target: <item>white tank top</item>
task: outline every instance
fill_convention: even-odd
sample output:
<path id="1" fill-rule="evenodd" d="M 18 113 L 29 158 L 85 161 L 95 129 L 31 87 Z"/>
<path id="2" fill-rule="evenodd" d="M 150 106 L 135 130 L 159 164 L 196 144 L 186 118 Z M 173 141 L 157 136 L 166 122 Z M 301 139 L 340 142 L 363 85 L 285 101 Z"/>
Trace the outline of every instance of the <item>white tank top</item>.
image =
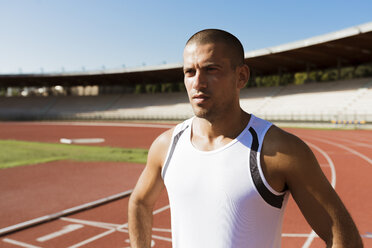
<path id="1" fill-rule="evenodd" d="M 212 151 L 200 151 L 193 146 L 190 139 L 191 135 L 192 118 L 176 126 L 164 165 L 162 169 L 162 176 L 168 192 L 171 212 L 172 240 L 173 248 L 204 248 L 208 247 L 219 248 L 279 248 L 281 241 L 281 232 L 283 216 L 288 194 L 276 192 L 266 181 L 260 165 L 260 153 L 264 137 L 271 123 L 251 115 L 248 125 L 237 138 L 222 147 Z"/>

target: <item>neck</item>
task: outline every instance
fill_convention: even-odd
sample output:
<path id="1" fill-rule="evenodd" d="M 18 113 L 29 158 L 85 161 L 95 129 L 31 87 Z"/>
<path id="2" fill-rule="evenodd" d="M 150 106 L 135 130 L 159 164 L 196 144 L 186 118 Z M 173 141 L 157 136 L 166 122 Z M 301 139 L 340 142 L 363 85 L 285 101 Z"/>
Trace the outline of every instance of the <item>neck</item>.
<path id="1" fill-rule="evenodd" d="M 196 117 L 193 124 L 193 133 L 200 137 L 207 138 L 209 140 L 213 140 L 218 137 L 234 139 L 242 132 L 248 123 L 249 119 L 250 119 L 250 115 L 239 108 L 239 111 L 218 118 L 218 117 L 211 119 L 202 118 Z"/>

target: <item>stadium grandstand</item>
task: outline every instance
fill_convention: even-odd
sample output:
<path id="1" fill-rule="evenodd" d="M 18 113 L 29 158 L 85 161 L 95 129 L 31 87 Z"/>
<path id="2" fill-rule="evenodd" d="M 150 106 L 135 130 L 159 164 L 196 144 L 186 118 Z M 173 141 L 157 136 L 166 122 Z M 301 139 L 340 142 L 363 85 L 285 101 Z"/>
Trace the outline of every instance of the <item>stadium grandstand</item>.
<path id="1" fill-rule="evenodd" d="M 244 109 L 268 120 L 279 122 L 372 124 L 372 22 L 323 35 L 274 47 L 247 52 L 244 57 L 251 70 L 251 78 L 247 86 L 241 93 L 241 104 Z M 0 75 L 0 120 L 59 120 L 63 119 L 122 120 L 182 120 L 193 115 L 182 83 L 183 79 L 182 64 L 152 66 L 129 69 L 78 72 Z"/>

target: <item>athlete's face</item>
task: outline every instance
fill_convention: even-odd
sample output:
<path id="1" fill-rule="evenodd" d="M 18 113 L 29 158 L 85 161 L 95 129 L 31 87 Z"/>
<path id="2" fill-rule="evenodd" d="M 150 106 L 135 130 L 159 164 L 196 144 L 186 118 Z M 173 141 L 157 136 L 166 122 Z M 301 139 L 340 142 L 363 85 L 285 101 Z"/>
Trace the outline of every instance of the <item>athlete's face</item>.
<path id="1" fill-rule="evenodd" d="M 234 108 L 239 107 L 239 91 L 247 82 L 241 79 L 240 71 L 240 67 L 234 68 L 231 65 L 231 60 L 228 55 L 228 50 L 224 44 L 218 43 L 211 43 L 203 44 L 191 43 L 186 46 L 184 50 L 184 81 L 194 113 L 198 117 L 205 118 L 211 120 L 225 115 Z"/>

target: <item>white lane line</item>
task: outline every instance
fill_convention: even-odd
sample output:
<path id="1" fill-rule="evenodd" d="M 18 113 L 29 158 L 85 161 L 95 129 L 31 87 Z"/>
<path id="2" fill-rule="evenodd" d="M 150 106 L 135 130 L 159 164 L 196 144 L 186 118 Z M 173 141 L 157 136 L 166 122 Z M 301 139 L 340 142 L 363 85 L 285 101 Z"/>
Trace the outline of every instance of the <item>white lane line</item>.
<path id="1" fill-rule="evenodd" d="M 340 140 L 346 143 L 350 143 L 356 146 L 363 147 L 372 148 L 372 145 L 371 144 L 359 142 L 353 141 L 350 142 L 350 140 L 344 139 L 337 139 Z"/>
<path id="2" fill-rule="evenodd" d="M 46 125 L 67 126 L 93 126 L 114 127 L 130 127 L 149 128 L 171 128 L 175 126 L 176 125 L 166 124 L 156 124 L 136 123 L 107 123 L 87 122 L 41 122 L 33 123 L 26 122 L 28 123 L 19 123 L 23 125 L 25 124 L 30 125 Z M 17 124 L 16 122 L 15 125 Z"/>
<path id="3" fill-rule="evenodd" d="M 334 189 L 336 186 L 336 171 L 335 166 L 332 160 L 326 152 L 317 146 L 309 142 L 305 142 L 311 147 L 312 147 L 322 154 L 326 159 L 331 170 L 331 184 Z"/>
<path id="4" fill-rule="evenodd" d="M 312 234 L 298 233 L 283 233 L 282 236 L 283 237 L 300 238 L 298 237 L 302 238 L 306 238 L 310 236 Z"/>
<path id="5" fill-rule="evenodd" d="M 59 237 L 84 227 L 83 225 L 79 224 L 72 224 L 65 226 L 60 230 L 49 234 L 38 238 L 36 240 L 39 242 L 43 242 Z"/>
<path id="6" fill-rule="evenodd" d="M 0 235 L 3 235 L 8 233 L 14 231 L 29 227 L 30 226 L 40 224 L 49 221 L 54 220 L 66 215 L 78 212 L 79 211 L 94 207 L 99 205 L 110 201 L 119 199 L 124 197 L 130 195 L 133 190 L 129 190 L 124 192 L 123 192 L 91 202 L 67 209 L 60 212 L 44 216 L 37 218 L 24 222 L 14 225 L 0 229 Z"/>
<path id="7" fill-rule="evenodd" d="M 8 243 L 22 247 L 29 248 L 42 248 L 37 246 L 32 245 L 22 242 L 7 238 L 4 238 L 3 241 L 7 243 Z"/>
<path id="8" fill-rule="evenodd" d="M 352 139 L 348 139 L 337 137 L 332 137 L 330 138 L 335 139 L 339 141 L 343 141 L 343 143 L 348 143 L 352 144 L 356 146 L 366 147 L 368 148 L 372 148 L 372 144 L 370 143 L 363 143 L 359 141 L 361 140 L 356 141 Z M 318 138 L 322 138 L 318 135 L 314 135 L 317 136 Z"/>
<path id="9" fill-rule="evenodd" d="M 155 245 L 155 244 L 154 240 L 151 240 L 151 242 L 150 247 L 154 247 Z M 130 240 L 128 239 L 126 239 L 125 242 L 129 244 L 130 244 Z M 132 248 L 129 246 L 127 247 L 123 247 L 126 248 Z"/>
<path id="10" fill-rule="evenodd" d="M 307 239 L 303 245 L 302 248 L 306 248 L 310 247 L 311 244 L 315 237 L 317 236 L 315 232 L 313 231 L 315 230 L 312 230 L 309 235 Z"/>
<path id="11" fill-rule="evenodd" d="M 63 217 L 59 220 L 81 224 L 89 226 L 105 228 L 105 229 L 109 229 L 116 228 L 120 226 L 120 224 L 107 223 L 103 222 L 99 222 L 86 220 L 75 219 L 73 218 Z"/>
<path id="12" fill-rule="evenodd" d="M 171 242 L 172 242 L 172 239 L 167 237 L 164 237 L 156 235 L 152 235 L 152 238 L 166 241 Z"/>
<path id="13" fill-rule="evenodd" d="M 360 236 L 364 238 L 368 238 L 372 239 L 372 233 L 367 232 L 366 234 L 362 235 Z"/>
<path id="14" fill-rule="evenodd" d="M 153 215 L 159 214 L 160 213 L 170 208 L 170 207 L 171 206 L 167 205 L 165 206 L 154 211 L 153 210 Z M 118 227 L 117 228 L 118 231 L 123 230 L 123 228 L 128 228 L 128 223 L 125 223 L 123 224 Z"/>
<path id="15" fill-rule="evenodd" d="M 363 137 L 357 136 L 359 137 L 353 137 L 355 140 L 355 138 L 359 141 L 371 142 L 371 138 L 369 137 Z"/>
<path id="16" fill-rule="evenodd" d="M 122 228 L 119 229 L 119 228 L 115 230 L 119 232 L 129 233 L 129 230 L 124 228 L 123 226 Z"/>
<path id="17" fill-rule="evenodd" d="M 103 138 L 79 138 L 73 139 L 65 138 L 61 138 L 60 141 L 60 143 L 67 144 L 90 144 L 101 143 L 105 141 L 105 139 Z"/>
<path id="18" fill-rule="evenodd" d="M 307 138 L 317 140 L 324 143 L 330 144 L 336 146 L 337 146 L 354 154 L 355 155 L 356 155 L 368 162 L 368 163 L 372 165 L 372 159 L 371 159 L 365 155 L 353 149 L 341 144 L 326 140 L 319 138 L 312 137 L 308 136 L 305 137 Z"/>
<path id="19" fill-rule="evenodd" d="M 108 235 L 116 231 L 114 230 L 116 229 L 112 229 L 110 230 L 109 230 L 105 232 L 98 235 L 96 235 L 90 238 L 79 243 L 72 246 L 67 247 L 69 248 L 77 248 L 89 243 L 96 240 Z"/>
<path id="20" fill-rule="evenodd" d="M 171 229 L 159 228 L 152 228 L 153 231 L 166 232 L 171 232 Z"/>
<path id="21" fill-rule="evenodd" d="M 110 234 L 116 231 L 129 233 L 128 232 L 128 223 L 127 223 L 120 225 L 110 224 L 116 226 L 110 227 L 109 225 L 105 225 L 108 223 L 102 224 L 100 227 L 99 222 L 79 220 L 78 221 L 81 223 L 85 223 L 86 225 L 90 224 L 99 227 L 110 229 L 108 231 L 98 235 L 92 237 L 79 243 L 69 247 L 70 248 L 76 248 L 84 245 L 94 241 Z M 157 214 L 168 209 L 169 209 L 169 205 L 166 206 L 161 208 L 154 211 L 153 210 L 153 214 Z M 70 219 L 76 221 L 78 220 L 77 219 L 67 218 L 63 218 L 66 220 Z M 169 238 L 164 237 L 160 237 L 162 238 L 167 239 Z M 161 238 L 156 237 L 159 239 Z"/>
<path id="22" fill-rule="evenodd" d="M 166 206 L 165 206 L 157 210 L 153 211 L 153 213 L 154 215 L 164 211 L 170 208 L 170 206 L 168 205 Z"/>
<path id="23" fill-rule="evenodd" d="M 315 149 L 323 155 L 326 159 L 328 163 L 331 170 L 331 184 L 334 189 L 336 185 L 336 172 L 334 164 L 332 160 L 326 152 L 317 146 L 309 142 L 306 142 L 309 146 Z M 311 244 L 315 237 L 317 237 L 317 234 L 312 230 L 309 235 L 302 247 L 302 248 L 306 248 L 310 247 Z"/>

